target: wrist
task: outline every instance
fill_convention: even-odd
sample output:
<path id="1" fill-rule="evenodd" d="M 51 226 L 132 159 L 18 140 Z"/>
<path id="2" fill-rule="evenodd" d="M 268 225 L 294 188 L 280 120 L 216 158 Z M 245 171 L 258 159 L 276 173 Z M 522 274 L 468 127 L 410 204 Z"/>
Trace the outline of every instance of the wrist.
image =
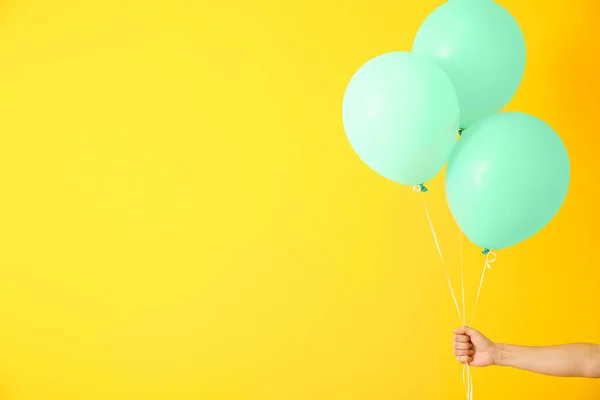
<path id="1" fill-rule="evenodd" d="M 493 365 L 500 366 L 502 366 L 506 358 L 505 345 L 503 344 L 497 343 L 493 343 L 492 346 L 492 353 Z"/>

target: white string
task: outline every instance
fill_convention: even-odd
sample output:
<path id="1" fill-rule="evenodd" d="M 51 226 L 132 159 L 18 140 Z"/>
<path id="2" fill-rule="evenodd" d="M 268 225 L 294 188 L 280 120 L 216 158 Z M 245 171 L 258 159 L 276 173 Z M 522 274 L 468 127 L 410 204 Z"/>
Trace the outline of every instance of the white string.
<path id="1" fill-rule="evenodd" d="M 466 315 L 465 288 L 464 271 L 463 248 L 463 244 L 462 231 L 459 231 L 460 255 L 461 277 L 461 286 L 462 308 L 462 325 L 466 325 Z M 462 377 L 465 394 L 468 400 L 472 385 L 470 374 L 469 365 L 468 363 L 463 363 L 462 373 Z M 465 379 L 465 371 L 467 374 L 467 379 Z"/>
<path id="2" fill-rule="evenodd" d="M 477 292 L 476 299 L 472 315 L 470 322 L 470 326 L 472 326 L 479 299 L 482 286 L 485 275 L 486 270 L 491 269 L 491 265 L 490 264 L 494 262 L 496 259 L 496 254 L 492 252 L 487 252 L 486 257 L 482 271 L 482 272 Z M 494 258 L 490 260 L 490 255 Z"/>
<path id="3" fill-rule="evenodd" d="M 491 265 L 496 259 L 496 254 L 492 252 L 487 252 L 477 292 L 476 299 L 471 319 L 469 326 L 472 326 L 475 314 L 478 304 L 486 269 L 491 269 Z M 463 364 L 463 371 L 462 373 L 463 385 L 465 389 L 467 400 L 473 400 L 473 387 L 472 376 L 469 363 L 468 362 Z M 463 249 L 462 232 L 460 232 L 460 250 L 461 272 L 462 315 L 462 324 L 466 326 L 466 314 L 464 282 L 464 270 Z M 493 259 L 490 259 L 490 255 L 492 255 Z M 465 371 L 466 373 L 466 381 L 465 378 Z"/>
<path id="4" fill-rule="evenodd" d="M 459 317 L 462 324 L 463 319 L 453 287 L 450 278 L 448 271 L 445 264 L 434 227 L 426 204 L 424 201 L 424 207 L 432 233 L 433 237 L 441 262 L 451 294 Z"/>
<path id="5" fill-rule="evenodd" d="M 462 232 L 461 230 L 459 234 L 460 242 L 460 251 L 461 273 L 461 281 L 462 303 L 462 308 L 463 322 L 463 326 L 466 322 L 466 315 L 465 290 L 464 272 L 463 251 L 463 247 Z"/>
<path id="6" fill-rule="evenodd" d="M 466 365 L 467 364 L 463 364 L 462 373 L 463 386 L 468 400 L 468 396 L 469 390 L 467 384 L 467 380 L 465 379 Z"/>
<path id="7" fill-rule="evenodd" d="M 472 375 L 471 373 L 469 364 L 467 362 L 467 368 L 468 382 L 468 386 L 469 388 L 467 396 L 468 396 L 468 400 L 473 400 L 473 390 Z"/>
<path id="8" fill-rule="evenodd" d="M 486 253 L 486 257 L 482 271 L 482 274 L 480 280 L 472 315 L 469 326 L 473 326 L 475 314 L 478 304 L 483 282 L 485 275 L 486 270 L 491 269 L 491 265 L 496 259 L 496 254 L 492 252 Z M 468 385 L 468 400 L 473 400 L 473 390 L 472 377 L 468 363 L 467 362 L 466 369 L 467 367 Z M 494 256 L 490 259 L 490 255 Z"/>
<path id="9" fill-rule="evenodd" d="M 437 236 L 435 230 L 426 202 L 424 202 L 424 207 L 432 233 L 433 238 L 438 252 L 454 304 L 456 308 L 459 319 L 462 325 L 466 325 L 466 310 L 465 293 L 463 250 L 462 231 L 460 235 L 460 247 L 461 269 L 461 289 L 462 313 L 457 300 L 447 268 L 445 264 Z M 463 371 L 462 375 L 463 383 L 467 400 L 473 400 L 473 389 L 472 376 L 469 363 L 468 362 L 463 364 Z M 484 275 L 485 273 L 485 269 L 491 269 L 490 263 L 495 262 L 495 253 L 487 253 L 484 269 L 477 293 L 475 306 L 471 320 L 471 325 L 474 318 L 476 308 L 478 303 Z M 421 191 L 419 186 L 414 186 L 413 191 L 417 192 Z M 494 255 L 494 259 L 489 261 L 489 254 Z M 465 371 L 466 373 L 466 380 L 465 377 Z"/>
<path id="10" fill-rule="evenodd" d="M 472 400 L 473 398 L 473 392 L 472 375 L 470 369 L 469 362 L 465 363 L 467 374 L 467 390 L 466 397 L 467 395 L 467 400 Z"/>

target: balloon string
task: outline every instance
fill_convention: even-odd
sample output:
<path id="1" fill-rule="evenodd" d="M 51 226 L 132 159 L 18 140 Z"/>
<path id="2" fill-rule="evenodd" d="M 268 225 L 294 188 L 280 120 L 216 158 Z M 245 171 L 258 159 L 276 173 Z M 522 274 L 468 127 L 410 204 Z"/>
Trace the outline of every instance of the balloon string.
<path id="1" fill-rule="evenodd" d="M 473 388 L 472 375 L 471 373 L 469 364 L 467 362 L 467 373 L 469 381 L 469 388 L 467 396 L 468 396 L 468 400 L 473 400 Z"/>
<path id="2" fill-rule="evenodd" d="M 469 326 L 472 326 L 474 320 L 475 314 L 478 304 L 481 290 L 486 270 L 491 269 L 491 265 L 496 259 L 496 254 L 492 252 L 486 251 L 486 257 L 482 271 L 482 274 L 480 279 L 479 286 L 477 292 L 476 299 L 471 318 Z M 472 376 L 469 372 L 470 367 L 468 363 L 466 364 L 468 379 L 468 394 L 467 396 L 468 400 L 473 400 L 473 391 Z M 494 257 L 490 260 L 490 255 Z"/>
<path id="3" fill-rule="evenodd" d="M 476 299 L 472 315 L 470 322 L 470 326 L 472 326 L 479 300 L 481 290 L 485 275 L 486 270 L 490 269 L 491 271 L 491 263 L 493 263 L 496 259 L 496 254 L 492 252 L 488 252 L 487 254 L 486 252 L 486 257 L 482 271 L 478 289 L 477 292 Z M 490 260 L 490 255 L 494 257 Z"/>
<path id="4" fill-rule="evenodd" d="M 466 308 L 464 284 L 464 269 L 463 254 L 462 231 L 460 237 L 461 274 L 461 289 L 462 313 L 457 300 L 447 268 L 443 257 L 437 236 L 435 230 L 426 202 L 424 202 L 424 207 L 435 244 L 446 278 L 455 307 L 461 324 L 466 326 Z M 463 387 L 464 387 L 467 400 L 473 400 L 473 390 L 472 375 L 470 369 L 469 362 L 463 364 L 463 372 L 462 376 L 463 380 Z M 495 253 L 490 253 L 494 256 L 493 260 L 489 260 L 489 254 L 486 255 L 486 261 L 484 265 L 484 275 L 485 273 L 485 269 L 492 267 L 489 264 L 495 260 Z M 475 307 L 476 309 L 478 302 L 483 280 L 483 274 L 482 276 L 478 290 Z M 471 320 L 471 325 L 474 318 L 475 312 L 475 308 Z M 414 191 L 420 191 L 416 187 Z M 465 377 L 465 371 L 466 373 L 466 380 Z"/>
<path id="5" fill-rule="evenodd" d="M 466 325 L 466 319 L 467 313 L 466 313 L 465 290 L 464 270 L 463 247 L 463 236 L 462 231 L 459 231 L 460 255 L 461 275 L 462 309 L 462 325 Z M 473 388 L 471 373 L 469 363 L 463 363 L 463 367 L 462 376 L 465 393 L 467 400 L 472 400 L 472 386 Z M 465 380 L 465 371 L 467 376 L 466 382 Z"/>
<path id="6" fill-rule="evenodd" d="M 460 251 L 461 273 L 461 283 L 462 305 L 462 316 L 463 316 L 462 320 L 463 326 L 466 322 L 466 313 L 465 290 L 464 270 L 463 251 L 463 238 L 462 231 L 459 231 L 460 245 Z"/>
<path id="7" fill-rule="evenodd" d="M 427 207 L 426 202 L 424 202 L 424 206 L 425 210 L 431 230 L 434 241 L 440 258 L 442 267 L 444 271 L 446 278 L 458 315 L 462 324 L 463 319 L 453 287 L 451 281 L 447 268 L 444 261 L 438 239 Z"/>
<path id="8" fill-rule="evenodd" d="M 466 365 L 467 364 L 463 364 L 462 373 L 462 378 L 464 390 L 468 400 L 468 392 L 469 394 L 468 382 L 465 377 Z"/>
<path id="9" fill-rule="evenodd" d="M 496 254 L 486 249 L 484 253 L 486 256 L 478 288 L 474 307 L 469 326 L 472 326 L 479 300 L 483 282 L 486 270 L 491 269 L 491 263 L 496 262 Z M 473 400 L 473 385 L 472 376 L 469 363 L 468 362 L 463 364 L 463 374 L 462 372 L 463 385 L 465 389 L 467 400 Z M 461 280 L 462 302 L 463 309 L 462 316 L 462 324 L 466 326 L 466 317 L 467 315 L 465 307 L 464 272 L 463 249 L 462 230 L 459 235 L 460 239 L 460 250 L 461 272 Z M 465 378 L 465 371 L 466 373 L 466 381 Z M 491 255 L 493 258 L 489 259 Z"/>
<path id="10" fill-rule="evenodd" d="M 467 382 L 467 392 L 466 394 L 467 400 L 472 400 L 473 398 L 473 388 L 472 375 L 470 369 L 469 363 L 468 362 L 464 364 L 466 368 L 468 381 Z"/>

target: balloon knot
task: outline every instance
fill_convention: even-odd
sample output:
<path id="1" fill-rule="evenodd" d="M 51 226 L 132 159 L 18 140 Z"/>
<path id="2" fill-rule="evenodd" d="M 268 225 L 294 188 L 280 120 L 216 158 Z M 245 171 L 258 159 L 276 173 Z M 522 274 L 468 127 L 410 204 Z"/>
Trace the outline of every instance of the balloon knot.
<path id="1" fill-rule="evenodd" d="M 418 184 L 420 185 L 415 185 L 413 188 L 413 192 L 427 192 L 428 190 L 429 189 L 425 187 L 424 184 Z"/>
<path id="2" fill-rule="evenodd" d="M 462 128 L 460 128 L 458 129 L 458 133 L 461 137 L 462 135 L 466 129 Z"/>
<path id="3" fill-rule="evenodd" d="M 489 254 L 490 250 L 486 248 L 482 251 L 482 254 L 486 255 Z"/>

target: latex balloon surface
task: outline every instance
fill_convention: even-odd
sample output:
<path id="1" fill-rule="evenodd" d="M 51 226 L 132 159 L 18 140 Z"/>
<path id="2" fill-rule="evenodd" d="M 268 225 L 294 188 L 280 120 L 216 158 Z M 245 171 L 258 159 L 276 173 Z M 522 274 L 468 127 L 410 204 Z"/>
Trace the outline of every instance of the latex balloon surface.
<path id="1" fill-rule="evenodd" d="M 498 4 L 490 0 L 450 0 L 432 12 L 422 24 L 414 40 L 413 52 L 429 57 L 437 62 L 449 76 L 456 89 L 460 104 L 460 128 L 467 128 L 480 119 L 498 112 L 511 100 L 519 86 L 524 72 L 526 55 L 524 38 L 518 23 L 508 11 Z"/>
<path id="2" fill-rule="evenodd" d="M 464 133 L 451 154 L 448 164 L 446 179 L 446 196 L 452 214 L 462 230 L 470 240 L 482 248 L 501 249 L 514 245 L 530 237 L 539 231 L 556 215 L 566 196 L 570 180 L 570 163 L 566 149 L 561 139 L 549 125 L 537 118 L 523 113 L 512 112 L 493 115 L 474 125 Z"/>
<path id="3" fill-rule="evenodd" d="M 407 52 L 392 52 L 373 58 L 360 68 L 351 79 L 344 94 L 342 111 L 343 123 L 348 140 L 361 159 L 372 169 L 381 175 L 400 184 L 413 185 L 424 183 L 434 177 L 444 165 L 456 141 L 459 119 L 458 100 L 453 86 L 445 72 L 428 58 Z"/>

